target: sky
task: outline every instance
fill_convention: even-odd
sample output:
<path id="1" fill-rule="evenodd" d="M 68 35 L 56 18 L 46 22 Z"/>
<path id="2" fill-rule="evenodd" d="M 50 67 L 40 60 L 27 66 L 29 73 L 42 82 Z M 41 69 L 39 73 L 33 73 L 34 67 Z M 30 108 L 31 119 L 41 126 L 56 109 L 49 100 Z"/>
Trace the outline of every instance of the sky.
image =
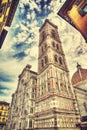
<path id="1" fill-rule="evenodd" d="M 39 35 L 39 29 L 42 25 L 44 23 L 45 19 L 48 19 L 53 23 L 58 26 L 58 32 L 61 40 L 67 63 L 70 72 L 70 76 L 71 78 L 73 74 L 77 69 L 76 70 L 77 61 L 83 68 L 87 68 L 87 45 L 85 41 L 79 32 L 65 21 L 59 16 L 57 14 L 58 10 L 60 9 L 63 4 L 65 0 L 20 0 L 16 13 L 11 26 L 10 28 L 5 27 L 8 31 L 8 34 L 1 49 L 0 50 L 0 100 L 3 101 L 11 102 L 11 97 L 12 95 L 15 91 L 17 87 L 18 81 L 18 77 L 21 73 L 25 66 L 28 64 L 32 65 L 32 70 L 37 72 L 37 68 L 38 63 L 37 58 L 38 60 L 38 53 Z"/>

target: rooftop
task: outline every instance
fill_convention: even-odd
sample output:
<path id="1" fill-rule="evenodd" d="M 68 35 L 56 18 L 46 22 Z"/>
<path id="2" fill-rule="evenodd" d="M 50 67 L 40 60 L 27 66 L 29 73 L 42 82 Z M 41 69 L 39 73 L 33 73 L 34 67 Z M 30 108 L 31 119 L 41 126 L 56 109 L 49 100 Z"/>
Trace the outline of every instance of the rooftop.
<path id="1" fill-rule="evenodd" d="M 9 105 L 9 103 L 4 101 L 0 101 L 0 105 Z"/>

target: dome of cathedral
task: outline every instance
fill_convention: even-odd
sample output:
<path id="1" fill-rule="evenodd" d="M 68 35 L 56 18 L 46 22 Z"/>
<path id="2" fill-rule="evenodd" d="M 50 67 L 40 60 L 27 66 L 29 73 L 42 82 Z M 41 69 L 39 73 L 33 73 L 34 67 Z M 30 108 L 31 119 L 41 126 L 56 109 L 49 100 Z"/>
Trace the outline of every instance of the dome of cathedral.
<path id="1" fill-rule="evenodd" d="M 83 81 L 87 79 L 87 69 L 84 69 L 80 66 L 82 65 L 77 64 L 77 71 L 73 74 L 72 79 L 72 83 L 73 85 L 82 81 Z"/>

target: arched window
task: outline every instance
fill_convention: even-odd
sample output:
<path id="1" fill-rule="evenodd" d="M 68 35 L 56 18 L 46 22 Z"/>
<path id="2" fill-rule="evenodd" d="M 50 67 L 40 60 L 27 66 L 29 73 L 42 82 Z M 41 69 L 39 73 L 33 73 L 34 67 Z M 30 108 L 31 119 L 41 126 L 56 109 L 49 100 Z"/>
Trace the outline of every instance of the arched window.
<path id="1" fill-rule="evenodd" d="M 55 38 L 56 38 L 56 35 L 54 30 L 52 30 L 51 33 L 52 37 Z"/>
<path id="2" fill-rule="evenodd" d="M 58 58 L 56 54 L 54 57 L 55 62 L 58 62 Z"/>
<path id="3" fill-rule="evenodd" d="M 52 42 L 52 45 L 55 49 L 55 42 Z"/>
<path id="4" fill-rule="evenodd" d="M 46 37 L 46 34 L 44 30 L 42 33 L 42 39 L 43 41 Z"/>
<path id="5" fill-rule="evenodd" d="M 22 85 L 24 83 L 24 79 L 22 79 L 21 81 Z"/>
<path id="6" fill-rule="evenodd" d="M 62 66 L 63 62 L 62 59 L 63 58 L 59 57 L 59 62 Z"/>
<path id="7" fill-rule="evenodd" d="M 33 108 L 31 106 L 30 111 L 30 113 L 33 113 Z"/>
<path id="8" fill-rule="evenodd" d="M 21 121 L 19 124 L 19 128 L 21 128 Z"/>
<path id="9" fill-rule="evenodd" d="M 32 127 L 32 120 L 30 120 L 29 123 L 29 127 Z"/>
<path id="10" fill-rule="evenodd" d="M 48 93 L 50 90 L 50 82 L 48 82 Z"/>
<path id="11" fill-rule="evenodd" d="M 59 50 L 59 45 L 57 43 L 56 46 L 57 50 Z"/>
<path id="12" fill-rule="evenodd" d="M 87 103 L 85 101 L 83 104 L 86 112 L 87 112 Z"/>
<path id="13" fill-rule="evenodd" d="M 44 66 L 44 62 L 42 58 L 41 63 L 42 68 Z"/>
<path id="14" fill-rule="evenodd" d="M 45 50 L 47 48 L 47 44 L 45 42 Z"/>
<path id="15" fill-rule="evenodd" d="M 46 55 L 45 58 L 45 65 L 48 61 L 48 59 Z"/>
<path id="16" fill-rule="evenodd" d="M 43 45 L 41 49 L 42 50 L 42 54 L 44 50 L 43 47 Z"/>

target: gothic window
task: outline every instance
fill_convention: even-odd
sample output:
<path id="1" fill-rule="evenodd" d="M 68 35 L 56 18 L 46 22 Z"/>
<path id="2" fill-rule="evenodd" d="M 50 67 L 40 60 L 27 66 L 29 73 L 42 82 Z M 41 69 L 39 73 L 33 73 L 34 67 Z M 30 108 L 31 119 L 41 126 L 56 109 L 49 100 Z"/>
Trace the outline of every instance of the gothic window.
<path id="1" fill-rule="evenodd" d="M 62 66 L 63 62 L 62 64 L 62 59 L 63 58 L 59 57 L 59 62 Z"/>
<path id="2" fill-rule="evenodd" d="M 58 82 L 56 82 L 56 86 L 58 90 L 59 89 Z"/>
<path id="3" fill-rule="evenodd" d="M 44 85 L 44 91 L 46 91 L 46 85 Z"/>
<path id="4" fill-rule="evenodd" d="M 57 43 L 56 46 L 57 50 L 59 50 L 59 47 Z"/>
<path id="5" fill-rule="evenodd" d="M 86 112 L 87 112 L 87 103 L 85 101 L 83 104 Z"/>
<path id="6" fill-rule="evenodd" d="M 56 82 L 57 87 L 58 86 L 58 82 Z"/>
<path id="7" fill-rule="evenodd" d="M 32 88 L 32 92 L 34 92 L 34 88 Z M 34 84 L 34 83 L 33 82 L 33 84 Z"/>
<path id="8" fill-rule="evenodd" d="M 31 101 L 31 106 L 33 106 L 33 101 Z"/>
<path id="9" fill-rule="evenodd" d="M 34 97 L 34 93 L 33 92 L 31 96 L 32 96 L 33 99 Z"/>
<path id="10" fill-rule="evenodd" d="M 46 38 L 46 34 L 44 30 L 42 33 L 42 41 Z"/>
<path id="11" fill-rule="evenodd" d="M 58 62 L 58 59 L 56 54 L 54 57 L 55 62 Z"/>
<path id="12" fill-rule="evenodd" d="M 32 127 L 32 120 L 30 120 L 29 123 L 29 127 Z"/>
<path id="13" fill-rule="evenodd" d="M 24 87 L 27 87 L 27 83 L 24 83 Z"/>
<path id="14" fill-rule="evenodd" d="M 42 96 L 43 94 L 43 89 L 42 91 Z"/>
<path id="15" fill-rule="evenodd" d="M 56 35 L 54 30 L 52 30 L 51 34 L 53 38 L 56 38 Z"/>
<path id="16" fill-rule="evenodd" d="M 24 83 L 24 79 L 22 79 L 21 81 L 22 85 Z"/>
<path id="17" fill-rule="evenodd" d="M 63 83 L 60 83 L 60 86 L 63 87 Z"/>
<path id="18" fill-rule="evenodd" d="M 52 45 L 55 49 L 55 42 L 52 42 Z"/>
<path id="19" fill-rule="evenodd" d="M 41 63 L 42 68 L 44 66 L 44 62 L 42 58 Z"/>
<path id="20" fill-rule="evenodd" d="M 45 65 L 48 61 L 48 59 L 46 55 L 45 58 Z"/>
<path id="21" fill-rule="evenodd" d="M 47 48 L 47 44 L 45 44 L 45 50 Z"/>
<path id="22" fill-rule="evenodd" d="M 43 45 L 41 49 L 43 54 L 44 51 L 43 47 Z"/>
<path id="23" fill-rule="evenodd" d="M 50 83 L 48 81 L 48 93 L 50 90 Z"/>
<path id="24" fill-rule="evenodd" d="M 33 113 L 33 108 L 30 108 L 30 113 Z"/>
<path id="25" fill-rule="evenodd" d="M 43 90 L 43 85 L 42 87 L 42 92 Z"/>

